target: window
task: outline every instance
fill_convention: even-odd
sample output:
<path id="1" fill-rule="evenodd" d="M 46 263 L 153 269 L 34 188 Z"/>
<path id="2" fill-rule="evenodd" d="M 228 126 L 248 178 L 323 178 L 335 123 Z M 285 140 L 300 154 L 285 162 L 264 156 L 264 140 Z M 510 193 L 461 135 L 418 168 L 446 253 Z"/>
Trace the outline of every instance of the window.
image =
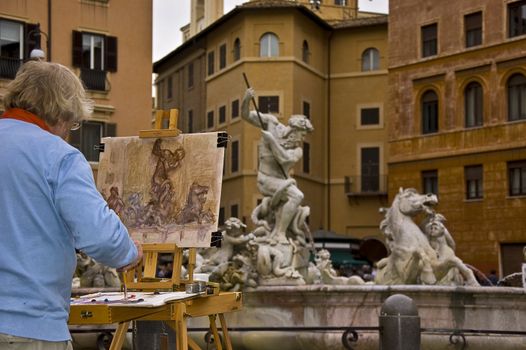
<path id="1" fill-rule="evenodd" d="M 24 57 L 24 26 L 22 23 L 1 19 L 0 20 L 0 78 L 14 79 L 17 71 L 21 64 Z"/>
<path id="2" fill-rule="evenodd" d="M 479 199 L 483 197 L 483 165 L 476 165 L 474 166 L 467 166 L 464 168 L 464 172 L 466 188 L 466 199 Z"/>
<path id="3" fill-rule="evenodd" d="M 380 155 L 378 147 L 370 147 L 366 148 L 361 148 L 361 192 L 379 192 L 379 165 L 380 167 L 379 157 Z"/>
<path id="4" fill-rule="evenodd" d="M 188 66 L 188 88 L 192 88 L 194 84 L 194 67 L 193 63 L 190 63 Z"/>
<path id="5" fill-rule="evenodd" d="M 347 4 L 347 0 L 334 0 L 334 4 L 337 5 L 342 6 L 346 6 Z"/>
<path id="6" fill-rule="evenodd" d="M 379 125 L 379 108 L 362 108 L 360 111 L 360 123 L 362 126 L 373 125 Z"/>
<path id="7" fill-rule="evenodd" d="M 237 100 L 232 101 L 231 108 L 231 118 L 233 119 L 239 117 L 239 100 L 235 99 Z"/>
<path id="8" fill-rule="evenodd" d="M 522 35 L 526 34 L 526 0 L 516 1 L 508 4 L 508 23 L 509 37 L 513 37 Z"/>
<path id="9" fill-rule="evenodd" d="M 236 204 L 232 205 L 231 204 L 230 211 L 230 215 L 231 213 L 230 217 L 235 217 L 237 218 L 239 214 L 239 206 Z"/>
<path id="10" fill-rule="evenodd" d="M 81 128 L 70 133 L 69 139 L 69 143 L 81 151 L 88 161 L 98 162 L 99 158 L 99 150 L 95 148 L 100 144 L 102 137 L 111 137 L 116 136 L 116 124 L 107 123 L 91 121 L 84 121 Z"/>
<path id="11" fill-rule="evenodd" d="M 526 161 L 516 161 L 508 163 L 509 185 L 509 195 L 512 196 L 526 195 Z"/>
<path id="12" fill-rule="evenodd" d="M 226 67 L 226 57 L 227 49 L 226 44 L 224 44 L 220 46 L 219 51 L 219 69 L 222 69 Z"/>
<path id="13" fill-rule="evenodd" d="M 219 117 L 219 124 L 222 124 L 226 122 L 226 106 L 221 106 L 218 111 Z"/>
<path id="14" fill-rule="evenodd" d="M 508 120 L 511 121 L 526 119 L 526 78 L 521 74 L 513 74 L 509 79 L 507 83 L 508 103 Z"/>
<path id="15" fill-rule="evenodd" d="M 81 68 L 81 78 L 88 89 L 106 91 L 106 71 L 114 72 L 117 71 L 117 38 L 115 37 L 89 33 L 73 31 L 73 66 Z"/>
<path id="16" fill-rule="evenodd" d="M 171 99 L 173 96 L 173 80 L 171 75 L 167 80 L 167 99 Z"/>
<path id="17" fill-rule="evenodd" d="M 207 61 L 208 65 L 208 75 L 212 75 L 214 72 L 214 59 L 215 61 L 214 52 L 212 51 L 208 53 Z"/>
<path id="18" fill-rule="evenodd" d="M 235 173 L 239 171 L 239 141 L 235 140 L 236 141 L 232 141 L 231 154 L 231 173 Z"/>
<path id="19" fill-rule="evenodd" d="M 279 113 L 279 96 L 260 96 L 258 99 L 258 103 L 260 112 L 265 113 Z"/>
<path id="20" fill-rule="evenodd" d="M 213 128 L 214 126 L 214 111 L 209 111 L 207 114 L 207 128 Z"/>
<path id="21" fill-rule="evenodd" d="M 465 125 L 467 128 L 471 127 L 480 126 L 483 124 L 483 92 L 482 87 L 479 83 L 475 82 L 470 82 L 466 87 L 464 92 L 465 106 Z"/>
<path id="22" fill-rule="evenodd" d="M 423 94 L 422 99 L 422 134 L 434 133 L 438 132 L 438 98 L 435 92 L 431 90 L 429 90 Z"/>
<path id="23" fill-rule="evenodd" d="M 224 207 L 220 207 L 219 211 L 218 222 L 219 226 L 224 225 L 225 221 L 225 209 Z"/>
<path id="24" fill-rule="evenodd" d="M 483 44 L 482 43 L 482 12 L 478 12 L 464 16 L 465 36 L 466 44 L 465 42 L 466 47 L 471 47 Z"/>
<path id="25" fill-rule="evenodd" d="M 240 39 L 238 38 L 236 38 L 234 42 L 233 55 L 233 60 L 236 61 L 240 59 L 241 53 L 241 48 Z"/>
<path id="26" fill-rule="evenodd" d="M 193 122 L 194 124 L 193 115 L 193 110 L 189 110 L 188 113 L 188 133 L 192 133 L 193 131 Z"/>
<path id="27" fill-rule="evenodd" d="M 432 56 L 437 54 L 437 23 L 428 25 L 421 27 L 422 43 L 422 57 Z"/>
<path id="28" fill-rule="evenodd" d="M 303 163 L 303 173 L 307 173 L 306 174 L 310 173 L 310 144 L 306 142 L 304 142 L 303 145 L 303 159 L 302 157 Z"/>
<path id="29" fill-rule="evenodd" d="M 438 171 L 436 170 L 429 170 L 421 172 L 422 178 L 422 183 L 423 193 L 428 194 L 432 193 L 433 194 L 438 195 Z"/>
<path id="30" fill-rule="evenodd" d="M 308 63 L 309 63 L 309 58 L 310 54 L 308 42 L 305 40 L 303 41 L 302 50 L 302 58 L 303 62 Z"/>
<path id="31" fill-rule="evenodd" d="M 362 71 L 369 71 L 378 70 L 379 68 L 379 51 L 375 48 L 368 48 L 363 52 L 362 57 Z"/>
<path id="32" fill-rule="evenodd" d="M 260 56 L 263 57 L 274 57 L 279 56 L 279 40 L 277 36 L 275 34 L 271 33 L 266 33 L 261 37 L 260 42 Z"/>
<path id="33" fill-rule="evenodd" d="M 308 102 L 304 101 L 303 102 L 303 115 L 309 119 L 310 119 L 310 104 Z"/>

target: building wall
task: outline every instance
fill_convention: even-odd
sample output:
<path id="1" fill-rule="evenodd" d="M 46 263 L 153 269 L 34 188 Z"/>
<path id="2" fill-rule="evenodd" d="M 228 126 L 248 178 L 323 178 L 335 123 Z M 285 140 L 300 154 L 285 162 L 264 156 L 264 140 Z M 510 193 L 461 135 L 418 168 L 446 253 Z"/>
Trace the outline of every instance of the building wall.
<path id="1" fill-rule="evenodd" d="M 95 101 L 95 111 L 91 119 L 105 123 L 116 124 L 116 132 L 118 136 L 137 135 L 139 130 L 149 128 L 152 114 L 151 89 L 152 25 L 152 1 L 129 2 L 125 0 L 95 1 L 85 0 L 77 1 L 57 0 L 51 1 L 51 29 L 48 22 L 48 0 L 2 0 L 0 4 L 0 19 L 12 19 L 22 22 L 35 24 L 40 22 L 40 29 L 51 38 L 51 60 L 69 67 L 80 76 L 80 69 L 73 67 L 72 44 L 72 31 L 79 31 L 117 37 L 117 72 L 108 72 L 105 91 L 88 90 L 88 96 Z M 10 79 L 0 79 L 0 97 L 2 96 Z M 42 47 L 46 52 L 46 38 L 43 34 L 41 41 Z M 126 17 L 121 14 L 126 11 Z"/>
<path id="2" fill-rule="evenodd" d="M 509 122 L 507 80 L 515 73 L 526 75 L 524 54 L 525 36 L 509 38 L 507 28 L 507 3 L 481 0 L 443 2 L 406 0 L 391 3 L 389 35 L 390 43 L 389 98 L 389 200 L 393 198 L 399 187 L 413 187 L 423 192 L 422 171 L 437 170 L 439 203 L 437 210 L 448 219 L 447 225 L 457 242 L 457 252 L 460 258 L 488 273 L 492 269 L 503 271 L 501 245 L 505 243 L 526 243 L 525 221 L 521 214 L 526 207 L 526 200 L 520 196 L 510 196 L 507 164 L 511 161 L 524 159 L 526 150 L 523 136 L 526 125 L 523 120 Z M 483 122 L 481 126 L 467 128 L 465 122 L 465 88 L 471 82 L 478 82 L 483 88 Z M 430 89 L 438 94 L 439 127 L 436 133 L 422 134 L 421 96 Z M 482 45 L 465 48 L 464 15 L 481 10 L 483 14 Z M 464 167 L 472 165 L 483 165 L 483 197 L 475 200 L 467 200 Z M 420 26 L 438 22 L 438 54 L 430 57 L 421 58 Z"/>
<path id="3" fill-rule="evenodd" d="M 351 203 L 344 190 L 344 176 L 358 174 L 356 150 L 356 140 L 378 144 L 384 153 L 386 135 L 382 112 L 382 127 L 361 130 L 356 124 L 358 106 L 374 104 L 383 107 L 386 96 L 387 77 L 386 73 L 387 23 L 373 27 L 332 30 L 293 6 L 267 8 L 263 7 L 247 8 L 225 16 L 229 19 L 198 35 L 194 45 L 186 44 L 158 66 L 158 87 L 166 83 L 168 73 L 185 64 L 185 58 L 194 55 L 201 48 L 206 62 L 209 52 L 214 52 L 214 74 L 202 77 L 206 85 L 198 90 L 206 98 L 204 110 L 197 118 L 207 121 L 207 112 L 214 111 L 214 126 L 201 128 L 193 131 L 227 131 L 231 139 L 226 154 L 221 205 L 227 219 L 231 214 L 231 205 L 239 205 L 238 217 L 244 219 L 250 230 L 254 228 L 249 216 L 262 196 L 257 189 L 258 145 L 261 135 L 260 130 L 239 118 L 231 119 L 231 102 L 237 100 L 241 104 L 246 88 L 242 73 L 246 74 L 257 96 L 279 96 L 280 106 L 277 115 L 281 123 L 286 123 L 292 114 L 303 114 L 305 102 L 309 105 L 314 132 L 306 136 L 305 140 L 310 146 L 309 172 L 304 172 L 303 159 L 296 164 L 292 175 L 305 195 L 303 203 L 311 208 L 309 222 L 311 230 L 331 230 L 356 237 L 377 235 L 380 218 L 377 213 L 385 194 Z M 381 57 L 379 70 L 367 73 L 361 72 L 361 54 L 370 46 L 378 47 Z M 264 33 L 275 33 L 279 39 L 279 57 L 260 57 L 260 39 Z M 240 170 L 231 172 L 233 141 L 239 141 L 240 157 Z M 226 68 L 219 68 L 219 49 L 226 44 L 227 55 Z M 241 44 L 241 58 L 235 62 L 232 50 L 237 37 Z M 218 123 L 219 107 L 226 106 L 226 123 Z M 171 102 L 170 106 L 186 106 L 186 98 Z M 304 58 L 304 42 L 308 43 L 308 55 Z M 382 155 L 382 169 L 386 169 L 386 157 Z M 333 188 L 329 197 L 329 185 Z M 161 100 L 161 106 L 167 105 Z"/>
<path id="4" fill-rule="evenodd" d="M 331 133 L 330 137 L 331 159 L 331 225 L 336 232 L 344 232 L 351 236 L 361 238 L 381 235 L 378 228 L 381 218 L 378 212 L 379 207 L 386 206 L 387 156 L 386 152 L 387 126 L 385 102 L 387 97 L 387 45 L 386 34 L 387 28 L 385 24 L 379 26 L 351 28 L 337 31 L 331 41 Z M 378 147 L 380 155 L 380 188 L 378 193 L 363 193 L 361 189 L 361 151 L 362 147 Z M 362 71 L 362 54 L 369 48 L 378 49 L 380 58 L 378 70 Z M 379 108 L 379 123 L 375 125 L 361 125 L 360 112 L 362 108 Z"/>

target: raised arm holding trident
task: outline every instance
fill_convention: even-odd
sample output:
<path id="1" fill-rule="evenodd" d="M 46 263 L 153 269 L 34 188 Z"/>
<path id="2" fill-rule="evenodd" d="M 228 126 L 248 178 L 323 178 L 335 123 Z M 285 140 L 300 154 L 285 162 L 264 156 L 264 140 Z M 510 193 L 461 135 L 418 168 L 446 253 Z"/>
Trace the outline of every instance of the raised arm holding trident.
<path id="1" fill-rule="evenodd" d="M 298 188 L 295 180 L 288 176 L 290 170 L 296 162 L 300 160 L 303 155 L 302 144 L 305 135 L 313 131 L 312 123 L 304 115 L 291 115 L 287 125 L 281 124 L 274 115 L 257 111 L 249 111 L 249 104 L 256 94 L 252 88 L 247 88 L 241 107 L 241 114 L 242 118 L 262 130 L 262 138 L 259 145 L 259 165 L 257 181 L 259 191 L 268 198 L 262 205 L 268 205 L 270 210 L 275 211 L 275 224 L 270 235 L 271 239 L 281 243 L 287 243 L 287 231 L 298 211 L 304 195 Z M 299 231 L 297 227 L 290 229 L 295 233 Z"/>

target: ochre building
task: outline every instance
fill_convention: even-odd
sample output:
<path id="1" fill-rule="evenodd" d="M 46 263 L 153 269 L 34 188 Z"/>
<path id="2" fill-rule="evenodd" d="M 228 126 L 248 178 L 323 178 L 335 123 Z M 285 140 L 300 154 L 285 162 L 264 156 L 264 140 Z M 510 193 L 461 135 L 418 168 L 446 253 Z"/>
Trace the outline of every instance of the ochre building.
<path id="1" fill-rule="evenodd" d="M 457 242 L 457 253 L 460 258 L 487 273 L 494 269 L 504 275 L 521 270 L 522 248 L 526 243 L 526 78 L 526 1 L 470 0 L 466 1 L 401 0 L 390 2 L 389 17 L 389 102 L 387 110 L 389 133 L 388 165 L 389 179 L 389 197 L 391 201 L 400 187 L 413 187 L 421 192 L 437 194 L 439 199 L 438 211 L 447 217 L 447 226 Z"/>
<path id="2" fill-rule="evenodd" d="M 88 96 L 95 101 L 95 109 L 92 117 L 84 122 L 82 127 L 70 136 L 70 142 L 81 150 L 92 165 L 93 169 L 97 169 L 99 152 L 94 148 L 104 136 L 122 136 L 137 135 L 139 130 L 150 128 L 152 113 L 151 83 L 152 79 L 152 1 L 101 0 L 3 0 L 0 3 L 0 104 L 5 91 L 5 87 L 14 77 L 18 68 L 35 47 L 39 46 L 45 55 L 45 59 L 70 67 L 82 80 L 88 91 Z"/>
<path id="3" fill-rule="evenodd" d="M 306 1 L 249 1 L 224 15 L 195 35 L 191 36 L 178 48 L 154 64 L 156 79 L 158 106 L 163 109 L 176 108 L 180 110 L 179 127 L 185 132 L 226 131 L 230 137 L 226 155 L 220 221 L 232 216 L 241 218 L 252 229 L 251 213 L 262 197 L 256 186 L 258 144 L 261 131 L 240 118 L 240 107 L 246 87 L 242 74 L 246 74 L 257 95 L 256 99 L 262 112 L 274 113 L 284 124 L 292 114 L 303 114 L 310 118 L 315 130 L 307 136 L 303 145 L 303 159 L 295 166 L 293 175 L 305 195 L 303 204 L 311 207 L 310 230 L 330 231 L 356 238 L 380 236 L 378 207 L 387 206 L 387 161 L 385 105 L 387 98 L 387 16 L 359 12 L 356 1 L 337 1 L 316 6 Z M 183 28 L 186 32 L 196 26 L 192 24 Z M 191 15 L 198 20 L 205 18 Z"/>

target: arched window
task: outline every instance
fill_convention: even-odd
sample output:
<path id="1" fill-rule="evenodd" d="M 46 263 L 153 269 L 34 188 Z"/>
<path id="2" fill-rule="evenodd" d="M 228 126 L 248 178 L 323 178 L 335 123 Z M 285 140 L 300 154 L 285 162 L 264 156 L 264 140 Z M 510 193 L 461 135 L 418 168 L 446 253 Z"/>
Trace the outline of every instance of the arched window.
<path id="1" fill-rule="evenodd" d="M 277 36 L 273 33 L 266 33 L 261 37 L 260 42 L 260 56 L 263 57 L 274 57 L 279 56 L 279 40 Z"/>
<path id="2" fill-rule="evenodd" d="M 432 90 L 428 90 L 423 94 L 421 99 L 422 117 L 422 133 L 425 134 L 434 133 L 438 132 L 438 97 L 436 93 Z"/>
<path id="3" fill-rule="evenodd" d="M 369 71 L 378 70 L 379 68 L 379 51 L 375 48 L 368 48 L 363 52 L 362 57 L 362 71 Z"/>
<path id="4" fill-rule="evenodd" d="M 482 87 L 479 83 L 475 82 L 470 82 L 466 87 L 464 91 L 465 111 L 465 125 L 468 129 L 470 127 L 481 126 L 483 123 L 483 91 Z"/>
<path id="5" fill-rule="evenodd" d="M 303 62 L 308 63 L 309 63 L 309 58 L 310 54 L 308 42 L 305 40 L 303 41 L 302 50 L 302 58 Z"/>
<path id="6" fill-rule="evenodd" d="M 509 78 L 507 83 L 508 101 L 508 120 L 511 121 L 526 119 L 526 77 L 521 74 L 514 74 Z"/>
<path id="7" fill-rule="evenodd" d="M 240 59 L 241 54 L 240 50 L 241 50 L 240 38 L 236 38 L 234 42 L 233 49 L 233 61 L 236 61 Z"/>

